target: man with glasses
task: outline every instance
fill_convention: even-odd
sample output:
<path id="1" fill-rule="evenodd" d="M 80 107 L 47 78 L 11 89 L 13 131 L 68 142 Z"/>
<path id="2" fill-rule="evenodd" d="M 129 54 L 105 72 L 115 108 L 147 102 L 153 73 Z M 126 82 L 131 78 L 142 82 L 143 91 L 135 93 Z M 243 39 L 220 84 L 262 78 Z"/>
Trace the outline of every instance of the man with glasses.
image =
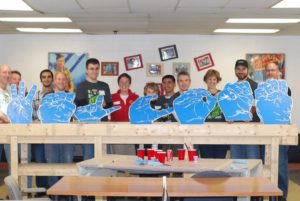
<path id="1" fill-rule="evenodd" d="M 288 189 L 288 184 L 289 180 L 288 175 L 288 151 L 289 147 L 286 145 L 280 145 L 279 150 L 279 166 L 278 171 L 279 175 L 278 176 L 278 186 L 283 192 L 283 196 L 280 200 L 286 201 L 285 200 L 287 199 Z M 272 62 L 267 65 L 265 70 L 266 74 L 266 80 L 271 79 L 276 79 L 276 80 L 280 79 L 281 72 L 279 70 L 278 64 Z M 288 96 L 291 96 L 291 91 L 289 87 L 288 90 Z"/>

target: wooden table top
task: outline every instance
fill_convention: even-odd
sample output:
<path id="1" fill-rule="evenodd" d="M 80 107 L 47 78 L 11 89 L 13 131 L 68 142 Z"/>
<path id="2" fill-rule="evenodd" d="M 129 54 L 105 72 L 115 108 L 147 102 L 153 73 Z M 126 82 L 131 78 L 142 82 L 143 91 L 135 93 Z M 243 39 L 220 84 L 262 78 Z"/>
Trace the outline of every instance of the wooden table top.
<path id="1" fill-rule="evenodd" d="M 162 197 L 162 178 L 149 178 L 127 177 L 99 177 L 77 176 L 66 176 L 60 180 L 47 191 L 47 195 L 55 195 L 96 196 L 134 197 Z M 227 178 L 167 178 L 167 186 L 169 197 L 217 197 L 232 196 L 236 197 L 243 196 L 278 196 L 282 195 L 282 192 L 266 178 L 258 177 L 248 177 L 244 178 L 238 177 L 231 177 Z"/>
<path id="2" fill-rule="evenodd" d="M 163 166 L 137 165 L 135 162 L 136 156 L 118 155 L 108 154 L 110 155 L 104 155 L 101 160 L 96 158 L 84 161 L 77 163 L 77 167 L 88 168 L 105 168 L 114 170 L 134 172 L 149 173 L 153 172 L 156 173 L 169 173 L 173 172 L 192 173 L 203 171 L 212 170 L 219 170 L 224 171 L 229 173 L 233 173 L 234 176 L 238 176 L 238 173 L 245 171 L 245 167 L 250 171 L 262 168 L 262 164 L 261 160 L 255 159 L 251 159 L 245 160 L 246 164 L 239 163 L 235 163 L 235 160 L 229 159 L 200 159 L 196 162 L 192 162 L 187 159 L 180 161 L 175 157 L 173 161 L 168 162 Z M 234 165 L 235 169 L 230 168 Z"/>

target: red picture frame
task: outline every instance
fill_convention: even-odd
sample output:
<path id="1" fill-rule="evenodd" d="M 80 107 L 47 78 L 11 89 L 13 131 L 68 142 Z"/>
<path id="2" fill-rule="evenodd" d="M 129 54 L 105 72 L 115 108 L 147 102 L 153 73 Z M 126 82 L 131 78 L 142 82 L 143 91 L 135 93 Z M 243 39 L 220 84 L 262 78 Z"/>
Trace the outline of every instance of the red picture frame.
<path id="1" fill-rule="evenodd" d="M 104 76 L 118 76 L 119 74 L 119 62 L 101 62 L 101 75 Z"/>
<path id="2" fill-rule="evenodd" d="M 195 63 L 198 71 L 202 71 L 203 70 L 214 66 L 214 62 L 210 53 L 208 53 L 203 55 L 202 55 L 198 57 L 194 58 Z"/>
<path id="3" fill-rule="evenodd" d="M 143 63 L 141 54 L 136 54 L 138 55 L 134 55 L 125 57 L 124 58 L 125 67 L 127 71 L 131 70 L 140 69 L 138 68 L 143 68 Z"/>
<path id="4" fill-rule="evenodd" d="M 165 95 L 164 94 L 163 84 L 161 83 L 154 83 L 158 86 L 160 95 L 161 96 Z"/>

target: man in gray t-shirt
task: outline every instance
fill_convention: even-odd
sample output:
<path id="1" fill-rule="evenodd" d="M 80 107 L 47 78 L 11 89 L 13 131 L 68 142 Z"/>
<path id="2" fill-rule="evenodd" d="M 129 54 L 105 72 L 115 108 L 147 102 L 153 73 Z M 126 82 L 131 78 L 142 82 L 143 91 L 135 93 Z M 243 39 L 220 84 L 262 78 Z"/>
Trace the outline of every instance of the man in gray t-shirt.
<path id="1" fill-rule="evenodd" d="M 86 76 L 87 74 L 86 80 L 79 84 L 76 89 L 76 94 L 75 103 L 77 107 L 79 106 L 83 106 L 97 102 L 96 101 L 98 96 L 100 95 L 104 96 L 103 108 L 108 108 L 112 106 L 112 103 L 110 89 L 108 84 L 97 80 L 99 73 L 100 64 L 98 60 L 94 58 L 91 58 L 87 60 L 86 65 Z M 83 159 L 85 160 L 90 159 L 94 157 L 94 146 L 91 144 L 84 144 L 83 147 Z M 109 118 L 105 117 L 100 120 L 103 121 L 107 121 L 108 119 Z"/>

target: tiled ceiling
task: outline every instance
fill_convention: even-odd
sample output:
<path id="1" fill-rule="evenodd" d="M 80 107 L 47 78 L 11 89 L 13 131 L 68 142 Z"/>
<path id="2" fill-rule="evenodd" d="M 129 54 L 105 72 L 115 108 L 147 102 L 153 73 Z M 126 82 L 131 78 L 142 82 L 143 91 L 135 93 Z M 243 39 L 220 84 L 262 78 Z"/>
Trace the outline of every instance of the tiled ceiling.
<path id="1" fill-rule="evenodd" d="M 213 34 L 214 29 L 219 28 L 275 28 L 281 30 L 274 35 L 300 35 L 300 24 L 227 24 L 224 22 L 229 18 L 300 18 L 300 9 L 272 9 L 271 7 L 281 0 L 23 0 L 35 10 L 31 12 L 0 11 L 0 17 L 70 17 L 73 23 L 24 23 L 0 22 L 0 33 L 18 33 L 15 28 L 20 27 L 35 28 L 79 28 L 86 34 L 109 34 L 116 30 L 121 34 L 143 33 L 164 34 Z"/>

